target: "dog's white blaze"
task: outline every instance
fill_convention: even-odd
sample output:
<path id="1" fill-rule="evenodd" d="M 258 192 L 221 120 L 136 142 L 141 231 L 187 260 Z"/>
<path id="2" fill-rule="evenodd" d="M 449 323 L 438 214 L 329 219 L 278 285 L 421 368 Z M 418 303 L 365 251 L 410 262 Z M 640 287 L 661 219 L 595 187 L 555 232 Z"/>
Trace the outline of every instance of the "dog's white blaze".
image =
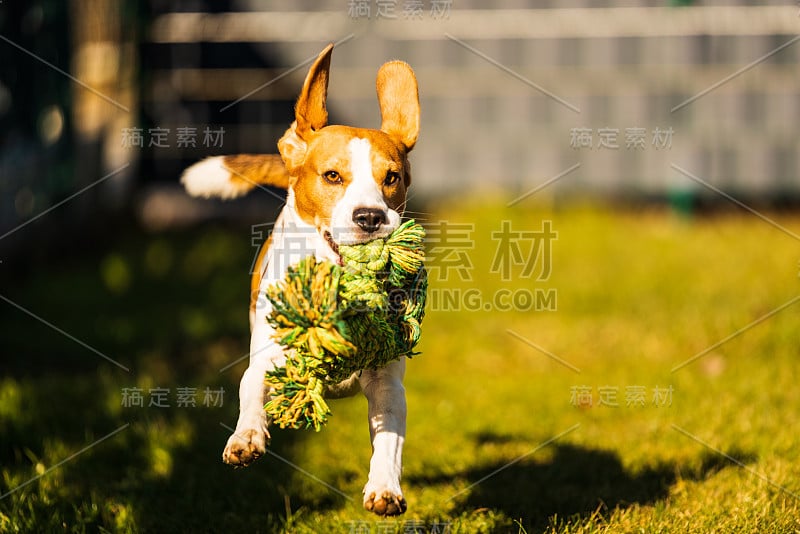
<path id="1" fill-rule="evenodd" d="M 349 170 L 351 179 L 344 194 L 332 211 L 330 230 L 335 241 L 340 244 L 352 244 L 388 235 L 399 225 L 400 216 L 393 210 L 388 209 L 381 190 L 373 175 L 373 170 L 371 156 L 372 147 L 368 139 L 360 138 L 355 138 L 350 140 L 347 147 L 350 161 L 350 166 Z M 358 208 L 374 208 L 382 210 L 386 214 L 387 222 L 377 231 L 372 234 L 365 234 L 353 221 L 353 211 Z"/>
<path id="2" fill-rule="evenodd" d="M 345 204 L 354 207 L 373 207 L 385 209 L 386 206 L 381 193 L 374 179 L 371 158 L 371 145 L 367 139 L 355 138 L 348 143 L 348 149 L 350 156 L 351 171 L 352 180 L 348 187 L 343 200 Z"/>

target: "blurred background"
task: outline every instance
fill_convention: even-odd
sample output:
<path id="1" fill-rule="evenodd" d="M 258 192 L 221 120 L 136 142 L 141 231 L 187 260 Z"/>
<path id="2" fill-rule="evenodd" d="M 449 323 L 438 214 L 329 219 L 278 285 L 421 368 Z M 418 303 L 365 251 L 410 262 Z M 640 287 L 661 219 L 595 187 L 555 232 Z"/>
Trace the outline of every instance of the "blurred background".
<path id="1" fill-rule="evenodd" d="M 42 231 L 52 236 L 52 222 L 69 237 L 83 224 L 125 211 L 147 226 L 168 225 L 196 215 L 253 213 L 241 207 L 199 205 L 179 196 L 177 180 L 183 168 L 209 154 L 271 151 L 292 117 L 292 106 L 309 61 L 328 41 L 343 41 L 334 54 L 329 103 L 333 122 L 374 127 L 379 123 L 373 81 L 377 67 L 389 58 L 401 58 L 413 65 L 419 78 L 422 108 L 422 136 L 413 157 L 416 197 L 427 199 L 490 187 L 521 194 L 580 163 L 581 167 L 541 193 L 555 197 L 577 195 L 671 202 L 682 209 L 703 198 L 721 200 L 717 194 L 673 168 L 671 163 L 743 200 L 773 204 L 793 204 L 799 194 L 797 144 L 800 115 L 796 69 L 800 48 L 790 42 L 797 32 L 797 7 L 774 1 L 759 6 L 716 2 L 544 2 L 531 9 L 525 1 L 506 1 L 492 7 L 471 0 L 422 2 L 348 0 L 320 2 L 236 1 L 89 1 L 83 2 L 7 2 L 0 6 L 0 26 L 4 40 L 0 52 L 0 230 L 3 234 L 84 187 L 104 179 L 40 223 L 4 238 L 2 248 L 16 247 L 23 256 L 29 237 Z"/>
<path id="2" fill-rule="evenodd" d="M 463 502 L 444 499 L 574 422 L 567 377 L 524 402 L 550 405 L 539 426 L 519 429 L 511 423 L 529 419 L 527 408 L 498 422 L 473 414 L 469 389 L 483 391 L 483 374 L 521 368 L 535 384 L 549 383 L 552 370 L 530 360 L 526 345 L 486 330 L 536 332 L 538 342 L 582 367 L 612 361 L 664 370 L 788 301 L 787 288 L 796 289 L 797 208 L 800 197 L 799 6 L 787 2 L 568 0 L 478 2 L 474 0 L 147 0 L 0 0 L 0 506 L 0 531 L 43 530 L 77 524 L 89 529 L 200 531 L 232 526 L 247 530 L 291 529 L 293 513 L 306 506 L 310 525 L 331 510 L 343 532 L 359 505 L 349 505 L 274 458 L 236 474 L 217 460 L 236 416 L 238 380 L 247 363 L 249 268 L 284 198 L 282 191 L 259 191 L 229 202 L 189 198 L 178 182 L 183 169 L 209 155 L 271 152 L 293 117 L 293 106 L 310 62 L 328 42 L 335 42 L 328 101 L 331 123 L 379 127 L 374 81 L 378 67 L 390 58 L 408 61 L 418 75 L 422 112 L 421 135 L 412 156 L 411 211 L 430 227 L 447 220 L 462 227 L 461 249 L 440 258 L 468 267 L 468 276 L 441 278 L 440 285 L 493 291 L 535 286 L 538 281 L 497 278 L 491 251 L 500 219 L 530 231 L 551 218 L 560 233 L 552 278 L 543 289 L 558 291 L 557 313 L 482 313 L 478 310 L 430 310 L 425 353 L 409 391 L 418 409 L 446 421 L 471 415 L 450 429 L 464 456 L 459 457 L 426 418 L 418 419 L 416 463 L 410 463 L 410 500 L 429 522 L 440 516 L 463 521 L 465 531 L 480 531 L 470 514 L 491 504 L 501 526 L 533 510 L 523 496 L 534 495 L 539 507 L 523 524 L 543 528 L 551 514 L 592 518 L 599 498 L 608 505 L 651 504 L 669 495 L 679 449 L 701 479 L 718 465 L 685 453 L 681 435 L 662 449 L 568 449 L 569 462 L 530 467 L 524 480 L 500 482 Z M 758 370 L 737 368 L 731 379 L 715 352 L 701 375 L 741 385 L 764 369 L 759 385 L 796 380 L 796 321 L 786 320 L 745 348 Z M 325 440 L 307 444 L 304 433 L 275 433 L 273 448 L 356 497 L 363 482 L 365 456 L 338 470 L 325 463 Z M 716 429 L 732 442 L 742 436 L 736 417 L 775 425 L 796 399 L 796 388 L 786 384 L 786 398 L 731 387 Z M 342 417 L 328 439 L 347 454 L 356 439 L 368 453 L 362 405 L 341 401 Z M 584 420 L 585 440 L 639 442 L 639 427 L 617 411 L 603 433 Z M 682 414 L 707 423 L 706 382 L 677 378 L 685 393 Z M 170 388 L 173 409 L 125 407 L 129 389 Z M 557 482 L 576 458 L 597 458 L 620 484 L 581 479 L 597 465 L 575 470 L 576 481 Z M 51 474 L 50 467 L 105 436 L 109 444 Z M 174 405 L 177 388 L 197 387 L 197 410 Z M 588 383 L 626 385 L 638 380 L 608 369 Z M 737 416 L 741 398 L 760 398 L 757 415 Z M 246 503 L 251 494 L 262 494 L 266 512 L 256 515 Z M 204 404 L 204 390 L 225 391 L 224 403 Z M 526 480 L 550 476 L 555 485 L 532 488 Z M 645 375 L 647 385 L 666 384 L 673 376 Z M 436 367 L 464 358 L 461 374 Z M 782 434 L 786 452 L 797 445 L 795 434 Z M 504 387 L 519 394 L 514 372 Z M 779 426 L 760 428 L 761 436 L 775 436 Z M 721 211 L 739 218 L 705 219 Z M 764 451 L 753 444 L 752 459 Z"/>

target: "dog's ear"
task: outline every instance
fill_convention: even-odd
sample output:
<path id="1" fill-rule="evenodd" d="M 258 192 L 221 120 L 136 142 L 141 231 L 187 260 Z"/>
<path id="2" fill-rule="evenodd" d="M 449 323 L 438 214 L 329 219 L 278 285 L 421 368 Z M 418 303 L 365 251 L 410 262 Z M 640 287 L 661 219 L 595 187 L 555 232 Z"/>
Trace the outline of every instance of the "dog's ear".
<path id="1" fill-rule="evenodd" d="M 283 160 L 285 167 L 290 175 L 294 175 L 297 168 L 301 166 L 304 160 L 307 149 L 307 143 L 298 135 L 297 128 L 297 121 L 295 120 L 277 143 L 279 152 Z"/>
<path id="2" fill-rule="evenodd" d="M 417 81 L 413 71 L 407 63 L 400 61 L 393 61 L 385 64 L 378 71 L 376 85 L 382 120 L 381 130 L 397 140 L 409 151 L 413 148 L 418 138 L 419 130 L 420 110 Z"/>
<path id="3" fill-rule="evenodd" d="M 328 118 L 326 103 L 329 74 L 333 44 L 329 44 L 319 55 L 310 68 L 295 107 L 295 120 L 278 143 L 278 147 L 287 168 L 291 172 L 301 164 L 304 158 L 308 143 L 314 132 L 326 126 Z"/>
<path id="4" fill-rule="evenodd" d="M 319 55 L 309 70 L 295 108 L 295 113 L 297 124 L 297 133 L 302 137 L 309 133 L 322 128 L 327 124 L 328 117 L 326 105 L 327 92 L 331 57 L 334 45 L 330 43 Z"/>

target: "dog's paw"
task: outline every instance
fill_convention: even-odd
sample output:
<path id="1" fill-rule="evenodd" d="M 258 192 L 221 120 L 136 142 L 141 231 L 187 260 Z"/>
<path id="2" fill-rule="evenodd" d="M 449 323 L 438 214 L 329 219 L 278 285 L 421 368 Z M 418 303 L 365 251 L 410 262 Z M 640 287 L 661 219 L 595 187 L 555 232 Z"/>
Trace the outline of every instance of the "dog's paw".
<path id="1" fill-rule="evenodd" d="M 364 508 L 380 516 L 393 516 L 403 514 L 407 509 L 407 504 L 401 493 L 387 490 L 376 492 L 372 491 L 368 492 L 365 491 Z"/>
<path id="2" fill-rule="evenodd" d="M 265 453 L 267 441 L 269 436 L 264 431 L 255 429 L 250 429 L 239 432 L 236 432 L 230 436 L 223 452 L 222 458 L 225 463 L 238 467 L 242 467 L 247 466 Z"/>

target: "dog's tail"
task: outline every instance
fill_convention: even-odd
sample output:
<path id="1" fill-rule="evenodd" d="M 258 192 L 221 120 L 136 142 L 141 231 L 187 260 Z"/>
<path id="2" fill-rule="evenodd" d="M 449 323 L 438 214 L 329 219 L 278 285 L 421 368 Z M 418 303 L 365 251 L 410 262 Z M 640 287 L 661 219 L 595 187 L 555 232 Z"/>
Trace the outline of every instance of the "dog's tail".
<path id="1" fill-rule="evenodd" d="M 207 158 L 187 168 L 181 177 L 181 181 L 190 195 L 208 198 L 215 197 L 226 199 L 242 196 L 254 188 L 264 186 L 271 186 L 284 189 L 288 188 L 289 176 L 280 155 L 276 154 L 255 155 L 247 154 L 216 156 Z"/>

